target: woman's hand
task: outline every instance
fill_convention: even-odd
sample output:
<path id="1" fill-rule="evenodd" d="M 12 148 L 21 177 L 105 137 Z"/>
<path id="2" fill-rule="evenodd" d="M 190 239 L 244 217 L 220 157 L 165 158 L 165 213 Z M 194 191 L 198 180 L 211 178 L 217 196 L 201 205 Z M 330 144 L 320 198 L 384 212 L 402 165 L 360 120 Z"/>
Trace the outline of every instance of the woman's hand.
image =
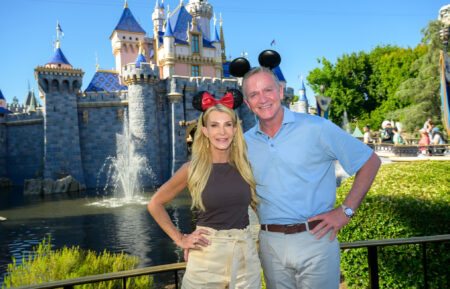
<path id="1" fill-rule="evenodd" d="M 211 244 L 210 243 L 203 235 L 209 235 L 210 233 L 206 230 L 202 229 L 198 229 L 190 234 L 184 234 L 181 239 L 177 244 L 179 246 L 184 249 L 188 249 L 201 250 L 201 247 L 205 247 Z"/>

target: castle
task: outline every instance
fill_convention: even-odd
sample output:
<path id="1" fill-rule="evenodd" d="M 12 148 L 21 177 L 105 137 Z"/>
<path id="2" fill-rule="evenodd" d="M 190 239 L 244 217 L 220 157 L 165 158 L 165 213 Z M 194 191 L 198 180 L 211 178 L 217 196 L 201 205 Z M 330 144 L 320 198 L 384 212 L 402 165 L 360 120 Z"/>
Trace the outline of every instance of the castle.
<path id="1" fill-rule="evenodd" d="M 188 158 L 188 141 L 195 131 L 195 121 L 199 114 L 192 106 L 192 97 L 199 91 L 205 90 L 219 97 L 229 88 L 239 89 L 239 80 L 230 76 L 228 70 L 229 61 L 225 58 L 225 45 L 222 18 L 218 29 L 215 15 L 212 27 L 213 7 L 205 0 L 189 0 L 185 7 L 182 0 L 173 12 L 166 11 L 162 0 L 157 0 L 152 16 L 153 24 L 153 37 L 147 37 L 146 33 L 135 19 L 126 1 L 121 17 L 110 38 L 117 71 L 97 70 L 85 91 L 81 91 L 84 72 L 72 66 L 63 53 L 58 39 L 53 57 L 46 65 L 35 67 L 35 76 L 43 106 L 39 107 L 34 98 L 34 91 L 29 97 L 29 102 L 23 107 L 7 106 L 12 115 L 0 110 L 0 176 L 9 178 L 15 185 L 22 185 L 25 179 L 36 178 L 47 178 L 56 179 L 69 174 L 87 187 L 104 186 L 107 177 L 99 173 L 107 157 L 116 155 L 116 134 L 121 133 L 124 125 L 124 118 L 128 117 L 128 128 L 139 145 L 138 151 L 147 158 L 156 178 L 145 178 L 144 186 L 157 186 L 167 180 Z M 245 131 L 255 124 L 255 117 L 246 106 L 242 105 L 237 111 Z M 285 100 L 293 99 L 293 89 L 285 89 Z M 281 81 L 285 81 L 279 67 L 275 72 Z"/>

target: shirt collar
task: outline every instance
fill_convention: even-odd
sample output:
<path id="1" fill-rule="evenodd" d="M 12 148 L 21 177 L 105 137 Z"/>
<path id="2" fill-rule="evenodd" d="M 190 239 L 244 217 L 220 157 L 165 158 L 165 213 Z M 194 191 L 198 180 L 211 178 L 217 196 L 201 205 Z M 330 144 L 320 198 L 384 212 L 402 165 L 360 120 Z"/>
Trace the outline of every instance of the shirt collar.
<path id="1" fill-rule="evenodd" d="M 284 106 L 282 106 L 284 113 L 282 123 L 282 125 L 295 122 L 295 117 L 294 112 L 293 112 Z M 255 133 L 258 134 L 266 134 L 260 130 L 260 124 L 258 119 L 257 121 Z"/>

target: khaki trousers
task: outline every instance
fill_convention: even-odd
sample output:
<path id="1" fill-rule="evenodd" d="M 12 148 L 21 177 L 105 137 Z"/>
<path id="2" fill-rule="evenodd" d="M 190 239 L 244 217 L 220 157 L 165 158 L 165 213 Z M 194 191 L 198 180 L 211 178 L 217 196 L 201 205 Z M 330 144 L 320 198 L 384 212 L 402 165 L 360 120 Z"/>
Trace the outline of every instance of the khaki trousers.
<path id="1" fill-rule="evenodd" d="M 206 227 L 197 226 L 197 229 L 204 229 L 210 232 L 210 235 L 204 235 L 212 244 L 199 250 L 190 250 L 185 274 L 182 283 L 182 289 L 202 289 L 245 288 L 252 289 L 261 288 L 261 266 L 254 240 L 252 239 L 249 227 L 242 230 L 235 229 L 229 230 L 216 230 Z"/>

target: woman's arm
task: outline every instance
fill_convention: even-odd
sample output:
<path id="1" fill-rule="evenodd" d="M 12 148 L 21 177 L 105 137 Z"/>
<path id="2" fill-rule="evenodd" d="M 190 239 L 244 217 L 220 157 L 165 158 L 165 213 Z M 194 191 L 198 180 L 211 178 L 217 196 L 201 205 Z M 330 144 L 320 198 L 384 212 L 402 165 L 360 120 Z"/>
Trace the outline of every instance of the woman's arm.
<path id="1" fill-rule="evenodd" d="M 171 220 L 164 206 L 174 198 L 187 186 L 187 180 L 189 163 L 185 163 L 165 184 L 163 184 L 153 196 L 148 204 L 148 210 L 158 224 L 179 247 L 186 249 L 201 249 L 197 245 L 208 246 L 208 240 L 200 234 L 210 234 L 204 230 L 197 230 L 191 234 L 183 235 L 176 227 Z"/>

